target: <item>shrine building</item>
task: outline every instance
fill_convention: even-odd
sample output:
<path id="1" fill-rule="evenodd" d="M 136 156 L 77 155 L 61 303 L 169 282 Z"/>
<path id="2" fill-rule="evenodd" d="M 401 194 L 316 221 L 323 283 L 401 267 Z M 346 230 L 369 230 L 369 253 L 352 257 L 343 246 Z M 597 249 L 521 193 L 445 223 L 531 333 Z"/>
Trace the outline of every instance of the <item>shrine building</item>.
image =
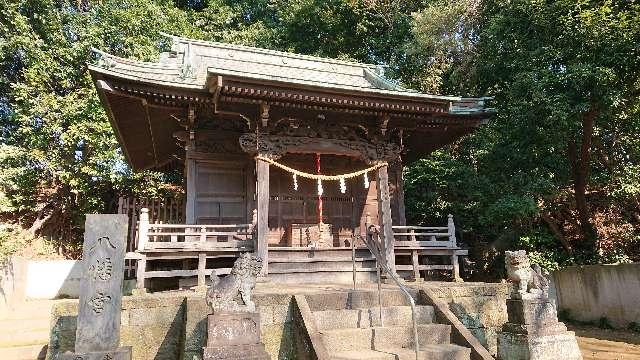
<path id="1" fill-rule="evenodd" d="M 164 34 L 172 41 L 171 51 L 162 53 L 158 62 L 144 62 L 121 58 L 94 49 L 99 61 L 89 68 L 100 98 L 129 165 L 133 170 L 182 171 L 186 196 L 177 218 L 169 222 L 157 221 L 155 210 L 143 207 L 136 216 L 135 226 L 127 259 L 137 262 L 137 286 L 143 290 L 153 280 L 175 278 L 181 283 L 202 286 L 213 268 L 218 275 L 226 273 L 241 252 L 254 251 L 264 260 L 263 276 L 278 282 L 341 282 L 374 280 L 376 272 L 375 259 L 361 238 L 375 225 L 387 265 L 406 279 L 421 279 L 426 271 L 446 271 L 459 280 L 458 257 L 468 254 L 456 241 L 455 218 L 442 219 L 442 223 L 427 227 L 406 224 L 402 172 L 404 166 L 473 131 L 493 115 L 482 98 L 430 95 L 401 87 L 384 76 L 383 66 L 336 60 L 237 45 L 188 39 Z"/>

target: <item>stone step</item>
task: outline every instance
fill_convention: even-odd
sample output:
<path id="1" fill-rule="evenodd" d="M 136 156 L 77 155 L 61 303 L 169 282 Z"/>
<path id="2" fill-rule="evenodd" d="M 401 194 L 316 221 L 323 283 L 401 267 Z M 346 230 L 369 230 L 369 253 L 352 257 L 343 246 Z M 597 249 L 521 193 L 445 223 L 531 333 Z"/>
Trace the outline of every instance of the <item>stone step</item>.
<path id="1" fill-rule="evenodd" d="M 46 356 L 47 346 L 38 344 L 40 345 L 19 346 L 15 347 L 10 347 L 0 348 L 0 359 L 7 360 L 44 360 Z"/>
<path id="2" fill-rule="evenodd" d="M 327 349 L 338 351 L 364 350 L 368 349 L 375 350 L 382 350 L 390 348 L 400 348 L 404 347 L 409 348 L 413 346 L 413 331 L 412 326 L 389 326 L 385 327 L 375 327 L 363 329 L 336 329 L 319 331 Z M 450 343 L 450 336 L 451 330 L 449 325 L 435 324 L 424 324 L 418 326 L 418 338 L 420 346 L 431 344 L 446 344 Z"/>
<path id="3" fill-rule="evenodd" d="M 378 306 L 378 293 L 374 290 L 354 290 L 356 291 L 329 293 L 307 294 L 306 298 L 312 311 L 329 310 L 354 309 L 363 309 L 374 308 Z M 397 289 L 383 289 L 381 294 L 382 300 L 382 305 L 386 307 L 391 306 L 408 306 L 409 302 L 403 293 Z M 409 289 L 410 293 L 413 290 Z"/>
<path id="4" fill-rule="evenodd" d="M 353 266 L 352 262 L 350 261 L 341 261 L 327 262 L 323 261 L 307 262 L 269 262 L 269 273 L 286 273 L 297 272 L 301 273 L 314 272 L 352 272 Z M 370 271 L 375 272 L 376 270 L 374 261 L 367 261 L 365 262 L 356 262 L 356 271 Z"/>
<path id="5" fill-rule="evenodd" d="M 330 353 L 331 360 L 415 360 L 415 350 L 404 348 L 389 348 L 384 350 L 366 350 L 342 351 Z M 417 359 L 424 360 L 470 360 L 470 349 L 451 344 L 434 344 L 422 346 Z"/>
<path id="6" fill-rule="evenodd" d="M 351 270 L 346 271 L 330 271 L 326 272 L 312 271 L 297 271 L 295 269 L 280 273 L 271 272 L 271 268 L 269 268 L 269 279 L 272 283 L 287 284 L 303 284 L 307 283 L 322 284 L 344 284 L 348 286 L 352 283 L 352 279 L 353 275 Z M 376 282 L 376 274 L 375 269 L 371 270 L 361 271 L 357 271 L 356 274 L 358 284 Z"/>
<path id="7" fill-rule="evenodd" d="M 362 309 L 328 310 L 313 312 L 317 328 L 321 330 L 332 329 L 355 328 L 366 328 L 374 326 L 381 326 L 379 316 L 379 308 Z M 412 324 L 412 312 L 410 306 L 391 306 L 382 308 L 383 322 L 384 326 L 406 326 Z M 420 305 L 416 307 L 417 324 L 430 324 L 434 322 L 434 312 L 433 307 Z"/>
<path id="8" fill-rule="evenodd" d="M 13 347 L 33 345 L 43 344 L 47 344 L 49 341 L 49 329 L 28 330 L 15 332 L 11 331 L 7 331 L 3 329 L 0 333 L 0 348 L 7 347 Z"/>
<path id="9" fill-rule="evenodd" d="M 50 322 L 49 318 L 43 318 L 41 319 L 20 319 L 4 320 L 0 320 L 0 328 L 4 332 L 10 332 L 14 333 L 35 330 L 49 330 Z"/>
<path id="10" fill-rule="evenodd" d="M 310 258 L 321 259 L 330 259 L 341 258 L 345 260 L 351 261 L 351 249 L 337 248 L 331 248 L 311 250 L 304 248 L 293 248 L 273 247 L 269 247 L 269 261 L 287 259 L 306 259 Z M 356 249 L 356 257 L 372 258 L 371 252 L 366 248 L 364 249 Z"/>
<path id="11" fill-rule="evenodd" d="M 352 259 L 350 255 L 349 256 L 335 257 L 311 257 L 289 258 L 269 258 L 268 260 L 270 265 L 278 263 L 305 263 L 324 262 L 328 263 L 335 262 L 347 262 L 350 264 L 352 263 Z M 355 260 L 356 263 L 368 261 L 372 261 L 375 262 L 375 257 L 371 256 L 357 256 Z"/>
<path id="12" fill-rule="evenodd" d="M 26 301 L 15 305 L 0 318 L 0 320 L 12 320 L 35 319 L 44 319 L 48 322 L 51 316 L 51 308 L 56 300 L 34 300 L 30 301 Z"/>

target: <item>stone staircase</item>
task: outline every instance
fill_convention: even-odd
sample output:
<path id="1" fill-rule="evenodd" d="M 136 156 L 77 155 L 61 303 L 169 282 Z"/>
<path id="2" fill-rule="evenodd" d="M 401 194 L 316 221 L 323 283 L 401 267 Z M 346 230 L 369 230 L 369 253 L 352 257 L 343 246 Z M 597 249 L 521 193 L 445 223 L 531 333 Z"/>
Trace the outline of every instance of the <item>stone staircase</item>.
<path id="1" fill-rule="evenodd" d="M 36 360 L 45 359 L 49 335 L 50 317 L 52 301 L 28 301 L 16 306 L 12 311 L 0 316 L 0 359 L 5 360 Z"/>
<path id="2" fill-rule="evenodd" d="M 292 284 L 307 283 L 351 283 L 353 275 L 353 267 L 351 249 L 322 248 L 311 250 L 307 248 L 297 248 L 269 247 L 269 277 L 271 281 L 278 283 L 288 283 Z M 375 259 L 367 249 L 360 248 L 355 250 L 356 279 L 361 282 L 370 282 L 376 280 Z"/>
<path id="3" fill-rule="evenodd" d="M 397 304 L 399 298 L 395 296 L 396 304 L 391 304 L 387 301 L 383 302 L 382 315 L 382 327 L 380 323 L 379 307 L 375 306 L 376 301 L 362 302 L 348 309 L 334 309 L 312 311 L 317 329 L 331 359 L 340 360 L 354 360 L 358 359 L 379 360 L 392 360 L 415 359 L 411 307 L 404 304 Z M 438 360 L 470 360 L 470 349 L 456 345 L 451 344 L 451 326 L 435 323 L 434 309 L 430 306 L 417 306 L 418 338 L 420 348 L 419 359 Z"/>

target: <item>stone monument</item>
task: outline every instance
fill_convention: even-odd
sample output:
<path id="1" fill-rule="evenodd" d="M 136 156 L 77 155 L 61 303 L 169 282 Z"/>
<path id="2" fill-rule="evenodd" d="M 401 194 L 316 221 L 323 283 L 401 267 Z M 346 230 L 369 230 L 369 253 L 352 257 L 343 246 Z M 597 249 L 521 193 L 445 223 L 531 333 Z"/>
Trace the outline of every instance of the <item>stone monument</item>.
<path id="1" fill-rule="evenodd" d="M 256 278 L 262 269 L 262 260 L 252 254 L 244 253 L 236 260 L 230 274 L 223 278 L 219 278 L 213 269 L 211 276 L 211 288 L 207 291 L 206 300 L 213 313 L 208 315 L 207 346 L 203 348 L 203 360 L 249 359 L 262 360 L 267 360 L 271 357 L 266 351 L 260 339 L 260 320 L 255 304 L 250 297 L 256 282 Z"/>
<path id="2" fill-rule="evenodd" d="M 524 250 L 512 252 L 505 252 L 505 262 L 508 278 L 515 285 L 511 294 L 511 298 L 507 300 L 508 322 L 503 325 L 503 329 L 498 335 L 498 360 L 581 360 L 582 358 L 574 333 L 568 330 L 563 323 L 558 321 L 555 302 L 548 297 L 548 280 L 543 276 L 539 267 L 531 264 Z"/>
<path id="3" fill-rule="evenodd" d="M 80 290 L 75 347 L 75 353 L 68 352 L 61 355 L 60 360 L 131 360 L 131 347 L 119 347 L 122 294 L 122 286 L 124 274 L 124 260 L 128 223 L 127 215 L 101 214 L 90 214 L 86 216 L 82 266 L 83 279 L 80 286 Z"/>

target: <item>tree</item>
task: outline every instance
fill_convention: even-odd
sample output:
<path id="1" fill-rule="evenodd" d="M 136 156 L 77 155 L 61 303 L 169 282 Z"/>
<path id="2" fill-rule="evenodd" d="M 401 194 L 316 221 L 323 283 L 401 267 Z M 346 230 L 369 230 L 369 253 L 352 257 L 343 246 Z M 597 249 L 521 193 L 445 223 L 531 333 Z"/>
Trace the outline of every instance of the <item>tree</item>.
<path id="1" fill-rule="evenodd" d="M 456 54 L 461 48 L 468 61 L 464 63 L 451 56 L 443 56 L 449 68 L 439 81 L 447 88 L 464 87 L 467 93 L 494 95 L 497 115 L 492 124 L 449 150 L 454 159 L 464 160 L 461 166 L 474 170 L 474 180 L 487 185 L 479 188 L 470 187 L 475 193 L 463 192 L 461 201 L 481 203 L 471 219 L 474 229 L 483 218 L 504 226 L 493 231 L 481 231 L 482 235 L 513 233 L 508 246 L 518 246 L 522 240 L 550 232 L 570 256 L 575 247 L 583 261 L 596 261 L 616 249 L 604 249 L 603 244 L 611 241 L 611 228 L 625 229 L 624 238 L 616 240 L 619 248 L 626 247 L 625 240 L 634 243 L 638 237 L 637 181 L 638 143 L 630 140 L 640 125 L 638 98 L 640 71 L 640 55 L 637 44 L 640 39 L 640 6 L 632 3 L 573 1 L 518 1 L 484 1 L 472 20 L 461 26 L 459 21 L 470 13 L 468 9 L 447 12 L 455 19 L 444 19 L 441 32 L 420 32 L 427 13 L 416 16 L 417 45 L 426 50 L 444 42 L 444 54 Z M 515 205 L 524 211 L 498 212 L 500 219 L 488 215 L 497 207 Z M 470 75 L 466 79 L 454 75 L 462 69 Z M 623 190 L 620 175 L 628 173 Z M 453 5 L 435 3 L 440 7 Z"/>

